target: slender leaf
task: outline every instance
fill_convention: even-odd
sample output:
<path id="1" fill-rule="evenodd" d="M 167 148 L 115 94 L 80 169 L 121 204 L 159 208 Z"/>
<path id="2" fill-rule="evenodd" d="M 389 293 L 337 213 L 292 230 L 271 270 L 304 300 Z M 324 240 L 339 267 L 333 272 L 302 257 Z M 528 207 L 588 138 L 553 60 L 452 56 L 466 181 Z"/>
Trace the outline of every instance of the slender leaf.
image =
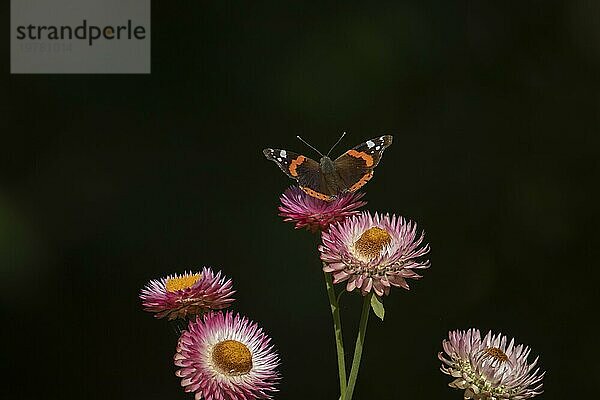
<path id="1" fill-rule="evenodd" d="M 378 318 L 379 317 L 382 321 L 384 320 L 385 310 L 383 304 L 379 298 L 378 296 L 374 295 L 371 298 L 371 307 Z"/>

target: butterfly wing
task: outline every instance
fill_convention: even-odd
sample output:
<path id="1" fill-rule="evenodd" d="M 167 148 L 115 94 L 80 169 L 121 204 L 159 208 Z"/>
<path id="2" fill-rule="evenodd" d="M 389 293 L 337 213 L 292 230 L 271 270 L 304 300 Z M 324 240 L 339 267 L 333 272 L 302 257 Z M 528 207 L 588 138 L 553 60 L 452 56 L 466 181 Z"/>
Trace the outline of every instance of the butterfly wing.
<path id="1" fill-rule="evenodd" d="M 393 137 L 390 135 L 385 135 L 380 137 L 369 140 L 344 153 L 334 161 L 335 169 L 341 180 L 347 188 L 348 191 L 353 192 L 358 190 L 368 182 L 373 177 L 373 169 L 377 166 L 381 159 L 384 150 L 391 145 Z"/>
<path id="2" fill-rule="evenodd" d="M 320 164 L 308 157 L 292 152 L 280 149 L 272 149 L 268 148 L 263 150 L 263 153 L 267 159 L 275 162 L 285 174 L 291 178 L 296 180 L 302 190 L 311 196 L 323 200 L 330 201 L 333 197 L 327 193 L 322 173 L 320 169 Z"/>

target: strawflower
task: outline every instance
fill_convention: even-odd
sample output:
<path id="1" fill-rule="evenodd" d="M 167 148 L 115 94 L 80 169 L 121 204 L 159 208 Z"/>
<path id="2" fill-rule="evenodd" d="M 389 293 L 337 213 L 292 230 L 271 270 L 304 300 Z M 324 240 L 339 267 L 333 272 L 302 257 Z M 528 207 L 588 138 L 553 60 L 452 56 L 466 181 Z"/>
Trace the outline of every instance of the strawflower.
<path id="1" fill-rule="evenodd" d="M 192 316 L 212 310 L 219 310 L 228 307 L 234 300 L 232 296 L 235 292 L 233 288 L 233 283 L 219 272 L 215 274 L 212 269 L 205 267 L 198 273 L 187 272 L 181 275 L 172 275 L 156 280 L 151 280 L 141 291 L 140 296 L 145 311 L 154 312 L 156 318 L 167 318 L 171 320 Z"/>
<path id="2" fill-rule="evenodd" d="M 429 245 L 424 243 L 424 233 L 418 234 L 416 224 L 396 215 L 378 214 L 372 215 L 368 212 L 363 212 L 340 223 L 331 225 L 329 229 L 322 233 L 322 244 L 319 248 L 324 265 L 322 270 L 333 274 L 333 283 L 347 281 L 346 290 L 351 291 L 358 289 L 363 296 L 373 291 L 379 296 L 388 295 L 392 285 L 409 290 L 406 278 L 418 279 L 422 277 L 414 270 L 429 268 L 429 260 L 419 260 L 429 252 Z"/>
<path id="3" fill-rule="evenodd" d="M 292 186 L 284 191 L 280 198 L 281 204 L 278 208 L 280 212 L 279 215 L 284 217 L 284 221 L 295 223 L 295 229 L 305 228 L 312 232 L 318 232 L 327 229 L 330 224 L 342 221 L 348 217 L 358 213 L 357 209 L 365 205 L 367 202 L 361 200 L 365 193 L 352 192 L 341 194 L 332 201 L 326 201 L 318 199 L 307 194 L 296 186 Z"/>
<path id="4" fill-rule="evenodd" d="M 534 369 L 538 361 L 538 357 L 531 363 L 527 362 L 531 349 L 521 344 L 515 346 L 514 338 L 507 344 L 508 339 L 505 335 L 489 333 L 482 339 L 478 329 L 470 329 L 466 331 L 457 330 L 449 332 L 448 339 L 442 342 L 444 352 L 439 352 L 438 357 L 442 362 L 441 371 L 455 378 L 448 386 L 464 390 L 464 399 L 485 400 L 522 400 L 531 398 L 542 393 L 543 379 L 545 372 L 540 372 L 539 368 Z"/>
<path id="5" fill-rule="evenodd" d="M 181 334 L 174 359 L 175 365 L 181 368 L 175 374 L 182 379 L 181 384 L 186 392 L 193 392 L 196 400 L 204 399 L 209 400 L 270 399 L 277 390 L 275 386 L 280 377 L 276 369 L 280 363 L 279 358 L 274 350 L 270 339 L 257 324 L 230 312 L 209 313 L 190 321 L 188 328 Z"/>

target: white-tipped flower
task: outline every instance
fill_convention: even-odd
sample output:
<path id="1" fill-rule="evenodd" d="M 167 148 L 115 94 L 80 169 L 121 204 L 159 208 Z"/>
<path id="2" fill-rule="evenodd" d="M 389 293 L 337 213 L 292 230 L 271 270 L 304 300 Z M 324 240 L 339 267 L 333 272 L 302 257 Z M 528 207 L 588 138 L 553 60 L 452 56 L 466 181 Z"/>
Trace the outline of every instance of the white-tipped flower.
<path id="1" fill-rule="evenodd" d="M 443 363 L 441 371 L 455 378 L 448 386 L 464 390 L 464 399 L 485 400 L 522 400 L 531 398 L 543 392 L 542 387 L 542 382 L 545 372 L 540 372 L 540 368 L 535 368 L 538 357 L 530 364 L 527 359 L 530 353 L 530 348 L 521 344 L 515 346 L 514 338 L 508 342 L 507 337 L 500 334 L 495 335 L 490 331 L 482 340 L 479 329 L 470 329 L 466 331 L 449 331 L 449 338 L 442 342 L 444 352 L 440 352 L 438 357 Z"/>

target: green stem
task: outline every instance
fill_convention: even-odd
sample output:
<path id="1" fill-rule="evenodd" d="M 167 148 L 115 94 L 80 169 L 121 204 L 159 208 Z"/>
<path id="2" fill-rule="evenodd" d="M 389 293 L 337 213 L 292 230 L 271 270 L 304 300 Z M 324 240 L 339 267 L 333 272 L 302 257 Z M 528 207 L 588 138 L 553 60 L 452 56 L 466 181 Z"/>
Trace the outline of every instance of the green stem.
<path id="1" fill-rule="evenodd" d="M 351 400 L 353 395 L 360 364 L 365 337 L 368 319 L 371 306 L 372 291 L 364 297 L 364 298 L 358 335 L 357 336 L 353 360 L 350 375 L 346 392 L 345 400 Z"/>
<path id="2" fill-rule="evenodd" d="M 330 273 L 324 273 L 325 279 L 334 325 L 334 330 L 336 342 L 338 367 L 339 374 L 340 392 L 341 393 L 340 400 L 345 400 L 346 386 L 346 373 L 344 349 L 342 331 L 340 313 L 338 304 L 338 300 L 336 297 L 331 275 Z"/>

